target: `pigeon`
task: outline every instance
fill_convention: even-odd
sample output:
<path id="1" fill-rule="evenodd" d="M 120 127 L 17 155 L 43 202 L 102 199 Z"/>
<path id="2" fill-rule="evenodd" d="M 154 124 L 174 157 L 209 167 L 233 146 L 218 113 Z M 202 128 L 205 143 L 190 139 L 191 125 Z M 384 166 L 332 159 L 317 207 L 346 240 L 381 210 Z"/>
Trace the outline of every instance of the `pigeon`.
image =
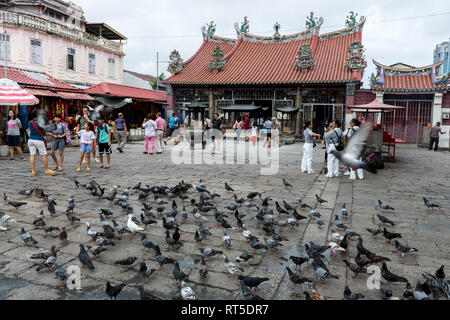
<path id="1" fill-rule="evenodd" d="M 345 286 L 344 295 L 344 300 L 357 300 L 361 299 L 365 297 L 363 294 L 357 293 L 353 293 L 350 289 L 348 285 Z"/>
<path id="2" fill-rule="evenodd" d="M 427 208 L 432 208 L 436 207 L 439 208 L 439 205 L 435 204 L 429 200 L 427 198 L 423 197 L 424 204 L 425 204 Z"/>
<path id="3" fill-rule="evenodd" d="M 245 300 L 264 300 L 264 299 L 257 295 L 248 288 L 243 280 L 240 280 L 241 287 L 242 291 L 242 294 Z"/>
<path id="4" fill-rule="evenodd" d="M 201 262 L 201 268 L 200 266 L 199 271 L 200 279 L 206 279 L 206 278 L 208 271 L 206 267 L 206 263 L 204 257 L 202 257 Z"/>
<path id="5" fill-rule="evenodd" d="M 276 248 L 280 246 L 284 246 L 279 242 L 277 241 L 272 239 L 264 238 L 264 240 L 266 244 L 267 248 Z"/>
<path id="6" fill-rule="evenodd" d="M 28 190 L 23 190 L 19 192 L 19 195 L 23 195 L 28 197 L 31 196 L 32 192 L 33 194 L 34 189 L 26 189 Z"/>
<path id="7" fill-rule="evenodd" d="M 394 243 L 396 247 L 398 254 L 399 252 L 400 257 L 405 257 L 403 256 L 407 253 L 413 252 L 417 252 L 419 250 L 415 248 L 411 248 L 406 246 L 401 245 L 399 241 L 398 240 L 394 240 Z"/>
<path id="8" fill-rule="evenodd" d="M 319 196 L 316 194 L 315 195 L 315 196 L 317 200 L 318 203 L 320 204 L 328 202 L 329 201 L 327 201 L 323 199 Z"/>
<path id="9" fill-rule="evenodd" d="M 142 279 L 141 282 L 143 283 L 147 283 L 149 282 L 148 278 L 157 270 L 155 269 L 148 268 L 144 261 L 143 260 L 140 264 L 139 274 L 140 274 Z"/>
<path id="10" fill-rule="evenodd" d="M 199 249 L 201 253 L 202 253 L 204 257 L 209 258 L 210 258 L 217 254 L 223 254 L 223 252 L 219 250 L 212 249 L 207 247 L 202 247 L 200 248 Z"/>
<path id="11" fill-rule="evenodd" d="M 87 245 L 86 247 L 88 251 L 88 252 L 92 254 L 93 258 L 94 259 L 99 256 L 101 252 L 106 251 L 107 251 L 107 248 L 100 246 L 91 246 Z"/>
<path id="12" fill-rule="evenodd" d="M 231 246 L 231 239 L 229 235 L 228 236 L 227 231 L 228 230 L 224 229 L 223 242 L 227 248 L 230 248 Z"/>
<path id="13" fill-rule="evenodd" d="M 386 217 L 379 214 L 377 214 L 378 219 L 384 224 L 390 224 L 391 226 L 395 226 L 394 222 L 393 222 L 389 219 Z"/>
<path id="14" fill-rule="evenodd" d="M 68 235 L 65 227 L 62 227 L 62 231 L 59 233 L 58 238 L 62 241 L 66 241 L 68 237 Z"/>
<path id="15" fill-rule="evenodd" d="M 382 201 L 378 200 L 379 207 L 384 210 L 394 210 L 392 211 L 396 210 L 392 207 L 388 205 L 383 203 Z"/>
<path id="16" fill-rule="evenodd" d="M 133 216 L 132 215 L 128 215 L 128 219 L 127 224 L 128 229 L 133 233 L 140 232 L 144 231 L 144 229 L 140 227 L 132 220 Z"/>
<path id="17" fill-rule="evenodd" d="M 259 192 L 251 192 L 247 195 L 247 199 L 251 199 L 252 200 L 257 196 L 259 195 Z"/>
<path id="18" fill-rule="evenodd" d="M 421 281 L 419 280 L 417 280 L 416 286 L 413 293 L 415 300 L 430 300 L 430 299 L 427 294 L 423 291 Z"/>
<path id="19" fill-rule="evenodd" d="M 392 239 L 398 238 L 402 238 L 401 234 L 399 233 L 392 233 L 386 230 L 388 229 L 384 228 L 383 231 L 383 236 L 388 240 L 385 242 L 390 243 Z"/>
<path id="20" fill-rule="evenodd" d="M 38 259 L 45 260 L 52 256 L 56 256 L 57 251 L 56 246 L 53 245 L 50 249 L 50 250 L 43 251 L 33 254 L 30 258 L 34 260 Z"/>
<path id="21" fill-rule="evenodd" d="M 244 282 L 245 286 L 249 287 L 250 289 L 254 289 L 256 292 L 256 288 L 262 283 L 271 279 L 268 278 L 254 277 L 239 275 L 237 276 L 240 281 Z"/>
<path id="22" fill-rule="evenodd" d="M 283 199 L 283 204 L 285 208 L 287 211 L 291 211 L 295 210 L 295 208 L 287 202 L 284 200 Z"/>
<path id="23" fill-rule="evenodd" d="M 44 223 L 44 218 L 45 218 L 43 210 L 42 209 L 38 216 L 36 216 L 36 217 L 33 221 L 33 225 L 42 225 L 43 221 Z"/>
<path id="24" fill-rule="evenodd" d="M 68 221 L 72 223 L 78 221 L 78 222 L 81 221 L 79 218 L 70 213 L 66 213 L 66 218 L 67 216 Z"/>
<path id="25" fill-rule="evenodd" d="M 174 266 L 175 266 L 172 272 L 172 274 L 175 280 L 176 280 L 175 285 L 179 285 L 180 282 L 185 280 L 189 278 L 188 277 L 180 268 L 178 261 L 174 261 Z"/>
<path id="26" fill-rule="evenodd" d="M 89 269 L 94 270 L 95 268 L 90 257 L 86 251 L 84 245 L 82 244 L 80 244 L 80 252 L 78 257 L 80 262 L 82 263 L 82 269 L 86 265 Z"/>
<path id="27" fill-rule="evenodd" d="M 112 298 L 117 299 L 117 297 L 126 285 L 126 284 L 123 283 L 117 286 L 112 286 L 110 282 L 111 281 L 107 281 L 106 286 L 106 293 L 110 298 L 111 300 L 114 299 Z"/>
<path id="28" fill-rule="evenodd" d="M 320 213 L 316 211 L 310 206 L 309 207 L 309 215 L 314 218 L 321 218 L 321 217 Z"/>
<path id="29" fill-rule="evenodd" d="M 309 258 L 303 257 L 290 256 L 289 259 L 293 261 L 293 262 L 296 266 L 296 268 L 300 267 L 305 263 L 309 261 Z"/>
<path id="30" fill-rule="evenodd" d="M 444 280 L 445 279 L 444 266 L 445 265 L 441 265 L 439 269 L 435 271 L 435 277 L 440 280 Z"/>
<path id="31" fill-rule="evenodd" d="M 285 179 L 283 177 L 282 182 L 285 188 L 292 187 L 293 187 L 293 185 L 289 183 L 289 182 Z"/>
<path id="32" fill-rule="evenodd" d="M 181 281 L 181 295 L 184 301 L 185 300 L 197 300 L 197 298 L 194 292 L 191 287 L 186 287 L 184 281 Z"/>
<path id="33" fill-rule="evenodd" d="M 343 240 L 344 237 L 339 234 L 340 233 L 334 232 L 336 233 L 332 233 L 328 238 L 328 240 L 337 241 L 339 241 Z"/>
<path id="34" fill-rule="evenodd" d="M 25 242 L 26 246 L 33 246 L 39 243 L 29 234 L 29 233 L 25 231 L 24 227 L 21 228 L 20 238 Z"/>
<path id="35" fill-rule="evenodd" d="M 199 228 L 198 230 L 203 237 L 206 238 L 207 235 L 212 235 L 210 231 L 205 227 L 204 227 L 202 222 L 199 223 Z"/>
<path id="36" fill-rule="evenodd" d="M 60 231 L 60 228 L 58 227 L 51 226 L 47 226 L 43 220 L 42 224 L 42 228 L 45 233 L 45 237 L 47 236 L 50 231 L 51 236 L 53 231 Z"/>
<path id="37" fill-rule="evenodd" d="M 162 299 L 158 297 L 149 291 L 145 290 L 143 286 L 141 285 L 139 286 L 138 287 L 141 301 L 142 300 L 160 300 Z"/>
<path id="38" fill-rule="evenodd" d="M 292 271 L 289 267 L 286 267 L 287 273 L 288 271 L 289 278 L 293 285 L 292 284 L 291 289 L 295 289 L 295 285 L 301 285 L 304 283 L 311 283 L 314 281 L 311 279 L 299 276 L 293 272 Z"/>
<path id="39" fill-rule="evenodd" d="M 341 213 L 343 217 L 348 217 L 349 213 L 348 215 L 348 211 L 345 204 L 346 203 L 342 204 Z"/>
<path id="40" fill-rule="evenodd" d="M 230 277 L 230 275 L 234 277 L 234 274 L 245 270 L 235 265 L 234 263 L 230 262 L 226 254 L 223 254 L 224 260 L 224 268 L 226 272 L 228 277 Z"/>
<path id="41" fill-rule="evenodd" d="M 376 169 L 371 165 L 362 161 L 362 154 L 369 140 L 373 127 L 372 123 L 368 122 L 354 133 L 347 143 L 343 151 L 332 150 L 329 152 L 339 159 L 345 166 L 353 168 L 361 168 L 365 169 L 370 172 L 376 173 Z"/>
<path id="42" fill-rule="evenodd" d="M 61 267 L 55 262 L 54 265 L 55 270 L 54 272 L 55 278 L 59 280 L 60 281 L 57 285 L 57 287 L 59 287 L 65 283 L 69 278 L 70 277 L 68 273 Z"/>
<path id="43" fill-rule="evenodd" d="M 230 192 L 234 192 L 234 189 L 229 186 L 227 182 L 225 182 L 225 188 L 228 192 L 232 191 Z"/>
<path id="44" fill-rule="evenodd" d="M 144 224 L 144 225 L 146 229 L 148 225 L 155 224 L 158 222 L 156 221 L 145 217 L 143 213 L 142 212 L 140 216 L 142 224 Z"/>
<path id="45" fill-rule="evenodd" d="M 25 202 L 20 202 L 8 201 L 8 204 L 16 209 L 21 208 L 19 207 L 23 206 L 28 204 Z"/>
<path id="46" fill-rule="evenodd" d="M 366 249 L 363 245 L 363 239 L 360 237 L 358 240 L 357 247 L 356 247 L 359 253 L 360 253 L 365 256 L 365 255 L 370 251 Z"/>
<path id="47" fill-rule="evenodd" d="M 393 293 L 389 286 L 387 286 L 384 282 L 380 281 L 380 291 L 382 298 L 382 300 L 386 300 L 390 299 L 393 295 Z"/>
<path id="48" fill-rule="evenodd" d="M 289 215 L 289 212 L 282 208 L 277 201 L 275 201 L 276 209 L 279 214 L 280 217 L 280 214 L 285 214 Z"/>
<path id="49" fill-rule="evenodd" d="M 369 251 L 367 251 L 365 255 L 372 263 L 376 263 L 386 261 L 392 261 L 389 258 L 381 256 L 379 256 Z"/>
<path id="50" fill-rule="evenodd" d="M 408 282 L 407 282 L 403 293 L 403 297 L 407 300 L 414 300 L 414 291 L 410 283 Z"/>
<path id="51" fill-rule="evenodd" d="M 408 281 L 407 279 L 400 276 L 394 274 L 389 271 L 385 262 L 383 260 L 382 264 L 382 268 L 381 272 L 382 276 L 388 283 L 399 282 L 403 282 L 407 283 Z"/>
<path id="52" fill-rule="evenodd" d="M 157 245 L 152 249 L 154 249 L 156 254 L 155 257 L 156 261 L 158 262 L 160 266 L 158 269 L 159 270 L 163 270 L 164 268 L 164 264 L 172 264 L 176 261 L 174 259 L 166 257 L 162 255 L 160 249 L 158 245 Z"/>
<path id="53" fill-rule="evenodd" d="M 322 267 L 318 265 L 316 261 L 313 261 L 311 264 L 313 267 L 317 277 L 318 282 L 319 281 L 322 279 L 331 278 L 335 279 L 339 279 L 339 277 L 330 273 L 330 272 L 326 270 Z"/>
<path id="54" fill-rule="evenodd" d="M 296 220 L 301 221 L 299 220 L 307 219 L 307 217 L 302 215 L 298 213 L 296 209 L 294 209 L 293 216 Z"/>
<path id="55" fill-rule="evenodd" d="M 117 190 L 115 188 L 112 193 L 109 195 L 103 198 L 109 201 L 110 202 L 114 201 L 114 198 L 115 200 L 117 194 Z"/>
<path id="56" fill-rule="evenodd" d="M 350 263 L 348 260 L 344 259 L 343 261 L 347 267 L 347 268 L 353 272 L 354 276 L 356 276 L 360 273 L 367 273 L 367 271 L 364 267 L 357 264 Z"/>
<path id="57" fill-rule="evenodd" d="M 363 267 L 364 267 L 371 263 L 371 261 L 367 258 L 363 259 L 361 253 L 359 252 L 357 252 L 357 254 L 355 258 L 355 262 L 358 266 Z"/>
<path id="58" fill-rule="evenodd" d="M 120 225 L 113 219 L 114 220 L 111 220 L 113 224 L 114 230 L 120 235 L 124 234 L 125 233 L 131 233 L 131 231 Z"/>
<path id="59" fill-rule="evenodd" d="M 254 257 L 254 256 L 246 252 L 242 252 L 236 259 L 236 263 L 237 261 L 241 266 L 244 263 L 248 263 L 246 262 Z"/>

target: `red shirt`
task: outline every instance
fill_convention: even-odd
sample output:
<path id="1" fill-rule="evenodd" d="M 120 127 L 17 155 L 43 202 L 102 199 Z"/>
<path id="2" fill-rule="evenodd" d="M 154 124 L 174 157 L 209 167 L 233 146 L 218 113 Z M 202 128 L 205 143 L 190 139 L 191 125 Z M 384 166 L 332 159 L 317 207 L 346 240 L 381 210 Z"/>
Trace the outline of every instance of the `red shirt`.
<path id="1" fill-rule="evenodd" d="M 244 122 L 244 127 L 243 125 L 244 130 L 248 130 L 250 127 L 250 119 L 247 117 L 245 117 Z"/>

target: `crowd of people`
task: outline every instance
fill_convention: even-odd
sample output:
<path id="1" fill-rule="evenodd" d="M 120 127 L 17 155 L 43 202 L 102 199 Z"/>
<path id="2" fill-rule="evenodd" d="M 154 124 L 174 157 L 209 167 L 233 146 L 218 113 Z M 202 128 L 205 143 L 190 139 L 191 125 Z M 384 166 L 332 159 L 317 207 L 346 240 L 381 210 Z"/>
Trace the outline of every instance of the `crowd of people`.
<path id="1" fill-rule="evenodd" d="M 339 151 L 343 150 L 347 142 L 355 132 L 359 129 L 363 122 L 355 118 L 350 121 L 350 127 L 343 131 L 341 129 L 341 122 L 337 120 L 331 122 L 325 121 L 324 127 L 320 128 L 320 133 L 314 133 L 312 130 L 312 121 L 306 121 L 303 132 L 305 141 L 303 148 L 303 156 L 301 166 L 301 172 L 311 174 L 315 173 L 312 169 L 312 161 L 316 144 L 314 138 L 317 138 L 317 141 L 321 140 L 322 148 L 325 149 L 325 161 L 327 164 L 326 177 L 330 178 L 339 177 L 340 163 L 339 159 L 331 152 L 332 150 Z M 349 177 L 349 179 L 354 180 L 358 177 L 360 180 L 364 179 L 363 169 L 344 168 L 344 175 Z"/>

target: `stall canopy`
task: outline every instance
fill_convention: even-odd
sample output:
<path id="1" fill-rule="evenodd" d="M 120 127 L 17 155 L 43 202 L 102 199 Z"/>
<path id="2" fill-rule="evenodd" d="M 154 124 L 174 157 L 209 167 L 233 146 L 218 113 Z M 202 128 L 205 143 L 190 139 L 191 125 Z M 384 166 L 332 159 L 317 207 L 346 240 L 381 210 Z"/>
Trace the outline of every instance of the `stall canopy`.
<path id="1" fill-rule="evenodd" d="M 224 111 L 242 111 L 240 112 L 252 111 L 256 110 L 261 109 L 265 111 L 269 109 L 258 106 L 252 105 L 247 105 L 243 104 L 241 105 L 232 105 L 228 106 L 220 107 L 219 108 Z"/>
<path id="2" fill-rule="evenodd" d="M 85 90 L 86 93 L 90 95 L 98 96 L 106 97 L 123 98 L 130 98 L 134 101 L 152 102 L 160 104 L 167 104 L 167 96 L 166 92 L 161 91 L 151 90 L 117 84 L 104 82 L 97 85 L 91 87 Z"/>
<path id="3" fill-rule="evenodd" d="M 0 79 L 0 105 L 23 105 L 21 106 L 30 105 L 34 105 L 39 103 L 39 99 L 38 99 L 33 95 L 26 90 L 22 88 L 15 82 L 11 80 L 7 79 Z"/>
<path id="4" fill-rule="evenodd" d="M 300 110 L 294 107 L 279 107 L 281 108 L 276 108 L 276 111 L 284 113 L 290 113 L 297 112 Z"/>
<path id="5" fill-rule="evenodd" d="M 189 104 L 185 104 L 185 106 L 180 108 L 180 110 L 188 111 L 191 110 L 191 111 L 198 110 L 200 111 L 209 107 L 205 104 L 200 102 L 193 102 Z"/>
<path id="6" fill-rule="evenodd" d="M 397 109 L 405 109 L 405 107 L 390 105 L 382 103 L 375 99 L 376 100 L 374 100 L 368 104 L 354 106 L 354 107 L 350 109 L 354 111 L 356 112 L 380 112 L 382 113 L 386 111 Z M 354 110 L 359 110 L 357 111 Z"/>

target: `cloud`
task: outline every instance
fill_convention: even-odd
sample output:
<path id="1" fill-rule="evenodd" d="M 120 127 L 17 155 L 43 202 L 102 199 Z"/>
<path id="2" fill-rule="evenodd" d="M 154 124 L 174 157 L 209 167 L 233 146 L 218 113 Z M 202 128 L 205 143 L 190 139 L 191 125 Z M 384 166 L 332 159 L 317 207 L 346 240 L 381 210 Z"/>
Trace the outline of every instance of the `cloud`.
<path id="1" fill-rule="evenodd" d="M 236 37 L 233 25 L 237 22 L 241 22 L 246 14 L 250 22 L 250 33 L 267 35 L 273 33 L 273 25 L 278 21 L 281 26 L 280 33 L 285 34 L 297 32 L 305 28 L 306 16 L 312 11 L 324 18 L 323 33 L 343 28 L 346 17 L 351 10 L 368 17 L 363 32 L 363 43 L 368 64 L 364 79 L 366 87 L 371 72 L 375 72 L 372 58 L 384 64 L 392 64 L 399 61 L 416 66 L 433 64 L 433 50 L 438 43 L 449 40 L 450 32 L 448 27 L 449 15 L 445 15 L 407 20 L 389 21 L 396 18 L 418 16 L 442 12 L 450 12 L 450 2 L 412 0 L 407 2 L 381 0 L 374 3 L 370 1 L 317 1 L 280 0 L 276 1 L 234 0 L 223 1 L 219 0 L 166 1 L 146 0 L 75 0 L 83 9 L 87 20 L 93 22 L 105 22 L 126 36 L 128 40 L 125 46 L 125 68 L 143 73 L 156 74 L 156 52 L 159 52 L 160 60 L 166 62 L 171 51 L 176 48 L 185 60 L 191 57 L 201 45 L 202 40 L 200 28 L 213 19 L 216 24 L 216 34 L 228 37 Z M 167 63 L 159 63 L 159 71 L 167 73 Z"/>

